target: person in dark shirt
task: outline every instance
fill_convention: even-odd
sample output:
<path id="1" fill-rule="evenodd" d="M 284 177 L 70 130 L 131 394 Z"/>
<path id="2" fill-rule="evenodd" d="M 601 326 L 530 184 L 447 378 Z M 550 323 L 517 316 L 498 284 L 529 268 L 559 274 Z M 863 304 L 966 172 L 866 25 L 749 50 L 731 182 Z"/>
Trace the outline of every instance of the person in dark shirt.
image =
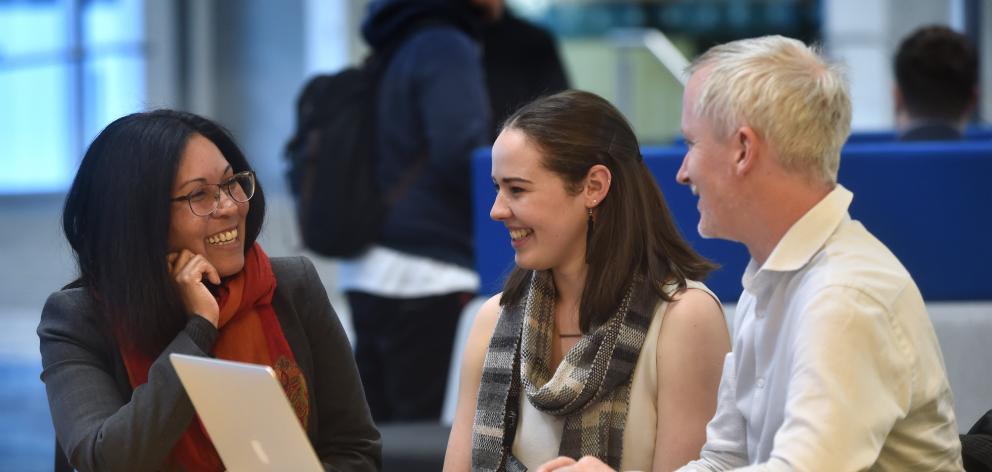
<path id="1" fill-rule="evenodd" d="M 569 82 L 552 35 L 544 29 L 516 16 L 508 8 L 501 19 L 487 26 L 483 32 L 484 68 L 492 114 L 492 139 L 495 140 L 502 122 L 514 111 L 525 104 L 539 97 L 556 93 L 569 88 Z"/>
<path id="2" fill-rule="evenodd" d="M 944 26 L 933 25 L 920 28 L 904 39 L 900 45 L 894 61 L 896 87 L 894 92 L 897 126 L 900 131 L 900 139 L 908 141 L 931 140 L 954 140 L 961 139 L 965 125 L 977 102 L 978 60 L 976 50 L 967 37 Z"/>

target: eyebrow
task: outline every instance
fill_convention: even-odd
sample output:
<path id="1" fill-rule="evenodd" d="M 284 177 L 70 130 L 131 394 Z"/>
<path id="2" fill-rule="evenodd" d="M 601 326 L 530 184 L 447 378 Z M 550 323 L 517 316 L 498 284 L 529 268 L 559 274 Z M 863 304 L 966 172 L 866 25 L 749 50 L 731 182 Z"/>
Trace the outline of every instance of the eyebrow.
<path id="1" fill-rule="evenodd" d="M 206 178 L 200 177 L 198 178 L 191 179 L 182 183 L 179 187 L 180 190 L 187 185 L 191 183 L 198 182 L 206 184 L 207 183 Z M 226 174 L 233 169 L 229 163 L 225 168 L 222 174 Z"/>
<path id="2" fill-rule="evenodd" d="M 532 183 L 532 182 L 526 179 L 519 177 L 505 177 L 500 180 L 504 183 L 510 184 L 511 183 Z M 494 184 L 496 181 L 496 179 L 493 179 Z"/>

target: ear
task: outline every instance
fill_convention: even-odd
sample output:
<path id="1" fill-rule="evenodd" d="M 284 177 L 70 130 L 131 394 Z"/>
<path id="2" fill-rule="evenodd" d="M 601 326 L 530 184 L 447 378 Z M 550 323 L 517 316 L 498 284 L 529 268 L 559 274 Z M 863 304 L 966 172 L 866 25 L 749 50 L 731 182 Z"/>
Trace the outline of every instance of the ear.
<path id="1" fill-rule="evenodd" d="M 758 134 L 753 129 L 748 126 L 743 126 L 736 131 L 733 138 L 737 153 L 734 164 L 735 173 L 739 175 L 745 175 L 755 169 L 763 156 L 764 148 L 764 142 Z"/>
<path id="2" fill-rule="evenodd" d="M 893 109 L 897 117 L 901 114 L 905 112 L 905 99 L 903 93 L 898 85 L 893 85 L 892 93 L 893 105 Z"/>
<path id="3" fill-rule="evenodd" d="M 583 189 L 582 194 L 586 201 L 585 204 L 588 208 L 593 208 L 599 205 L 608 195 L 612 180 L 612 172 L 604 165 L 600 164 L 596 164 L 589 169 L 586 176 Z"/>

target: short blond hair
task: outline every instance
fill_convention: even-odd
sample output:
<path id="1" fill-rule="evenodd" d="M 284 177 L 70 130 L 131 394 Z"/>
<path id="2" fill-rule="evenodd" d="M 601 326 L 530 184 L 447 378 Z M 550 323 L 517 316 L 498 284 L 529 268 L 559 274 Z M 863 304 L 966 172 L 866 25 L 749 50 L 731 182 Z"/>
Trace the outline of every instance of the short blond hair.
<path id="1" fill-rule="evenodd" d="M 840 65 L 826 61 L 816 47 L 809 47 L 797 40 L 780 36 L 765 36 L 731 42 L 713 47 L 691 63 L 687 70 L 690 75 L 705 69 L 706 73 L 694 110 L 696 114 L 709 120 L 719 134 L 728 138 L 739 126 L 748 125 L 765 138 L 777 152 L 782 167 L 828 182 L 836 182 L 841 149 L 850 132 L 851 106 L 847 83 Z"/>

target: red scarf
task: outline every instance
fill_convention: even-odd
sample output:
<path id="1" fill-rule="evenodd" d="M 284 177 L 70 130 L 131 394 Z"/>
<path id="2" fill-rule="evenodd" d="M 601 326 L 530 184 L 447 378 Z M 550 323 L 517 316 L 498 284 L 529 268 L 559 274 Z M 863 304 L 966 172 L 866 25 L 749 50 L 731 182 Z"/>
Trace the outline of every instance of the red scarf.
<path id="1" fill-rule="evenodd" d="M 268 365 L 274 369 L 301 424 L 306 429 L 310 409 L 306 381 L 287 342 L 271 304 L 277 283 L 268 258 L 256 242 L 247 252 L 243 270 L 221 286 L 219 292 L 219 335 L 213 349 L 215 358 Z M 179 467 L 190 472 L 206 472 L 223 471 L 224 467 L 197 414 L 166 459 L 167 468 Z M 147 382 L 148 372 L 155 359 L 122 346 L 122 353 L 131 386 L 135 388 Z"/>

